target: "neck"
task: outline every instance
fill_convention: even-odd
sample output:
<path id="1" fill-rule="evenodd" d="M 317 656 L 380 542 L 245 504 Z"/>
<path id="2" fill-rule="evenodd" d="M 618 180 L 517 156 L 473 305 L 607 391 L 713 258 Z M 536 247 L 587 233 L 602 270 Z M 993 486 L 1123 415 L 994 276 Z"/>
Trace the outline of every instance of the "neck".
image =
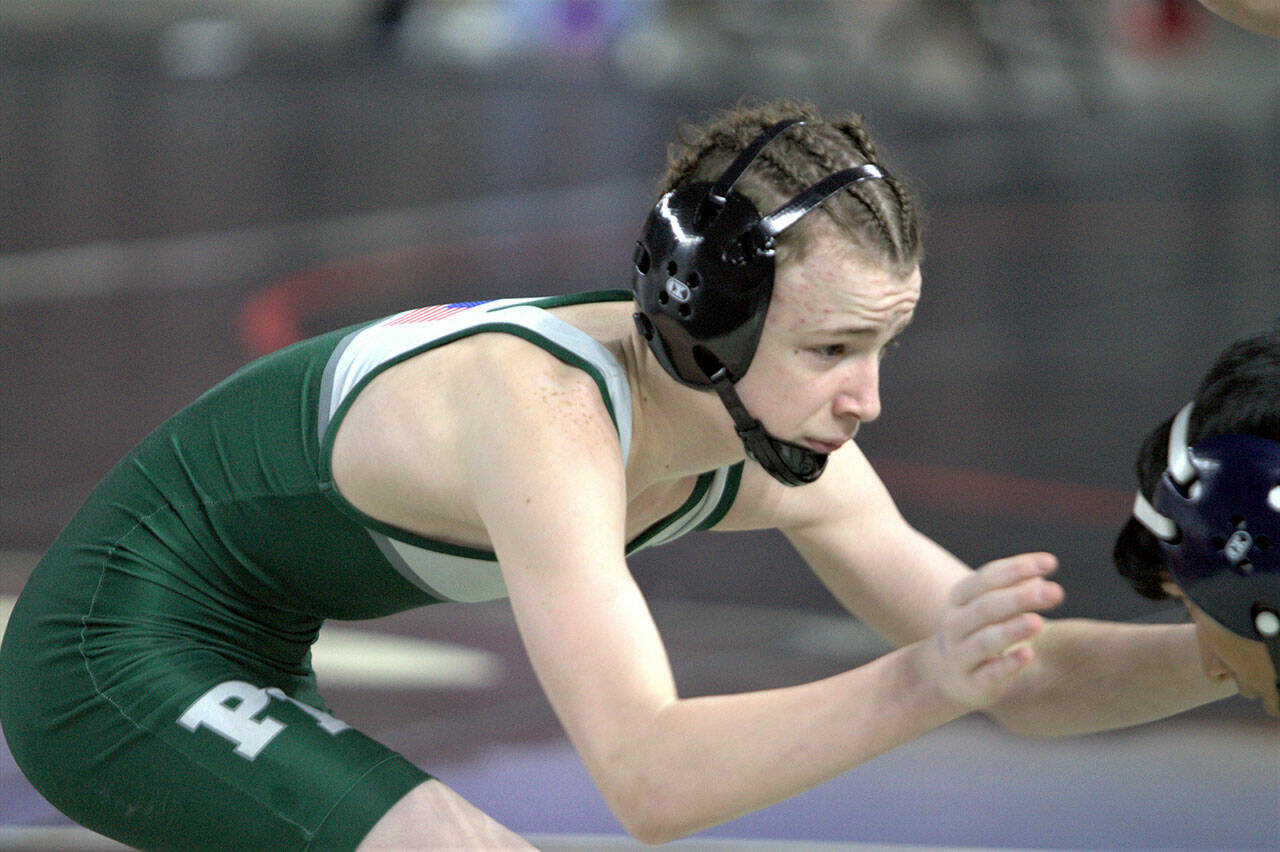
<path id="1" fill-rule="evenodd" d="M 624 359 L 632 390 L 633 424 L 632 447 L 628 464 L 628 478 L 636 492 L 658 483 L 698 474 L 742 460 L 745 456 L 742 443 L 736 434 L 731 419 L 715 393 L 686 387 L 672 378 L 658 362 L 643 339 L 633 330 L 624 344 Z"/>

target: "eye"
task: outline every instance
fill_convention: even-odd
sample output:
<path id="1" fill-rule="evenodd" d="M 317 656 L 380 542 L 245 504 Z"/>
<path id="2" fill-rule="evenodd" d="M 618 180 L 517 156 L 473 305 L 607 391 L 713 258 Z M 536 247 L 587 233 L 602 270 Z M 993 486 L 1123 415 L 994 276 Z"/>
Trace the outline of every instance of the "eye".
<path id="1" fill-rule="evenodd" d="M 883 360 L 890 350 L 899 348 L 901 342 L 899 338 L 895 337 L 887 342 L 885 346 L 881 348 L 878 354 L 879 358 Z"/>
<path id="2" fill-rule="evenodd" d="M 811 350 L 823 358 L 838 358 L 846 354 L 847 348 L 845 344 L 830 344 L 822 346 L 815 347 Z"/>

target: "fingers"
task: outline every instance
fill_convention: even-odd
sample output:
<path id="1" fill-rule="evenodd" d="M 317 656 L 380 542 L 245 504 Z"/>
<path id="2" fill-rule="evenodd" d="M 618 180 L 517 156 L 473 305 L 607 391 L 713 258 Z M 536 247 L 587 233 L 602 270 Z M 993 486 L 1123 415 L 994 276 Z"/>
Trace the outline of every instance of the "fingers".
<path id="1" fill-rule="evenodd" d="M 999 694 L 1000 687 L 1008 682 L 1031 662 L 1033 655 L 1031 648 L 1023 644 L 1009 649 L 1002 655 L 987 659 L 974 670 L 971 676 L 979 693 L 994 697 Z"/>
<path id="2" fill-rule="evenodd" d="M 948 694 L 974 708 L 988 706 L 1000 697 L 1018 674 L 1028 666 L 1035 655 L 1028 642 L 1044 627 L 1044 620 L 1036 613 L 1025 613 L 1009 620 L 984 627 L 952 646 L 950 655 L 952 671 L 956 674 L 942 687 Z"/>
<path id="3" fill-rule="evenodd" d="M 994 625 L 1009 623 L 1024 614 L 1051 609 L 1061 603 L 1065 595 L 1061 586 L 1054 582 L 1034 576 L 1010 586 L 994 589 L 953 610 L 950 626 L 953 638 L 960 640 Z"/>
<path id="4" fill-rule="evenodd" d="M 984 627 L 966 636 L 956 648 L 969 662 L 971 669 L 975 669 L 988 660 L 1001 656 L 1017 646 L 1033 638 L 1043 629 L 1044 622 L 1041 617 L 1033 613 L 1023 613 L 1014 618 Z"/>
<path id="5" fill-rule="evenodd" d="M 1057 559 L 1049 553 L 1029 553 L 996 560 L 985 565 L 956 584 L 951 593 L 951 603 L 956 606 L 964 606 L 979 596 L 994 589 L 1010 586 L 1031 578 L 1046 576 L 1057 569 Z"/>
<path id="6" fill-rule="evenodd" d="M 1056 560 L 1048 554 L 1027 554 L 992 562 L 960 581 L 953 590 L 950 607 L 944 622 L 945 641 L 958 665 L 973 674 L 986 667 L 985 676 L 994 676 L 1007 670 L 1015 670 L 1030 659 L 1030 649 L 1020 645 L 1038 634 L 1045 624 L 1036 612 L 1057 606 L 1064 599 L 1064 591 L 1058 584 L 1043 578 L 1057 568 Z"/>
<path id="7" fill-rule="evenodd" d="M 960 579 L 952 589 L 934 645 L 930 650 L 942 693 L 952 700 L 974 709 L 992 704 L 1032 660 L 1034 653 L 1028 641 L 1044 630 L 1045 620 L 1038 612 L 1060 604 L 1064 596 L 1062 587 L 1045 578 L 1057 568 L 1057 559 L 1046 553 L 1030 553 L 994 561 Z"/>

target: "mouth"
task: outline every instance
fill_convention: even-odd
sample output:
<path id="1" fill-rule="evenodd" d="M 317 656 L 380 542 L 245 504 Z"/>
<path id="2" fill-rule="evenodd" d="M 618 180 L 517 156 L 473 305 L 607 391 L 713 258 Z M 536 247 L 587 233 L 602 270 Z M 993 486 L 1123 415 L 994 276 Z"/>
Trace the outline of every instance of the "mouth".
<path id="1" fill-rule="evenodd" d="M 827 454 L 833 453 L 846 443 L 847 438 L 836 442 L 805 438 L 802 443 L 806 446 L 815 451 L 820 453 Z"/>

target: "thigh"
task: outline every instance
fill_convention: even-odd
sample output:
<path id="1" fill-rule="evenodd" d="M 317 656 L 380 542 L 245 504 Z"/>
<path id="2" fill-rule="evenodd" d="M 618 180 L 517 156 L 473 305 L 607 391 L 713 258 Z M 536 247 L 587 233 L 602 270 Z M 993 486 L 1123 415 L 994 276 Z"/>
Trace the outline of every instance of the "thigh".
<path id="1" fill-rule="evenodd" d="M 24 590 L 13 611 L 0 654 L 0 719 L 16 761 L 38 790 L 69 817 L 105 835 L 142 849 L 353 849 L 387 810 L 430 776 L 395 753 L 318 708 L 310 678 L 233 658 L 215 642 L 201 642 L 192 635 L 155 635 L 139 622 L 86 636 L 86 623 L 111 622 L 99 608 L 89 620 L 78 593 L 64 582 L 48 583 L 42 571 Z"/>
<path id="2" fill-rule="evenodd" d="M 464 799 L 437 779 L 431 779 L 419 785 L 402 798 L 368 833 L 359 847 L 359 852 L 374 852 L 378 850 L 532 850 L 533 846 Z"/>

